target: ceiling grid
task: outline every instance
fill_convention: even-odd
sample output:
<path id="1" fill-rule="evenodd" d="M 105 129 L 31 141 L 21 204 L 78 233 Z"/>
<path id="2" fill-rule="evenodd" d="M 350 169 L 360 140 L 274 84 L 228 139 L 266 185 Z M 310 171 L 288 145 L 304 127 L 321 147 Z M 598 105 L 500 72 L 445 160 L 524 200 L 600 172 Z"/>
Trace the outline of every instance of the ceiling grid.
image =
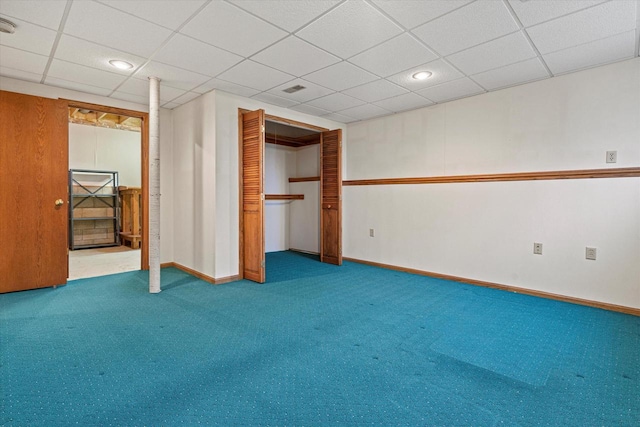
<path id="1" fill-rule="evenodd" d="M 178 0 L 0 0 L 0 17 L 16 24 L 14 34 L 0 33 L 0 76 L 46 84 L 144 104 L 148 103 L 148 75 L 161 78 L 161 105 L 172 109 L 214 89 L 346 123 L 424 107 L 640 56 L 640 0 L 499 0 L 192 0 L 187 2 Z M 120 71 L 109 64 L 112 59 L 129 62 L 133 68 Z M 431 77 L 420 81 L 411 77 L 419 71 L 431 71 Z M 289 94 L 284 90 L 298 85 L 306 88 Z"/>

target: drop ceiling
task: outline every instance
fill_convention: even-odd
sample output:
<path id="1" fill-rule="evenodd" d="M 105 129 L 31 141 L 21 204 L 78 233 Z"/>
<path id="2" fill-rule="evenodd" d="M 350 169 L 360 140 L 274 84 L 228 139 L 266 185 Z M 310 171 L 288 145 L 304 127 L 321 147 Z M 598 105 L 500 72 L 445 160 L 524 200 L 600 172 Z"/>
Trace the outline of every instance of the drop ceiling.
<path id="1" fill-rule="evenodd" d="M 15 34 L 0 33 L 0 76 L 41 83 L 143 104 L 148 104 L 148 76 L 161 77 L 161 106 L 172 109 L 214 89 L 346 123 L 440 103 L 639 56 L 640 0 L 407 0 L 213 0 L 100 0 L 0 0 L 0 16 L 17 24 Z M 112 59 L 126 60 L 135 66 L 130 70 L 118 70 L 107 63 Z M 410 76 L 423 69 L 434 74 L 428 80 L 417 81 Z M 283 90 L 298 84 L 306 88 L 289 94 Z"/>

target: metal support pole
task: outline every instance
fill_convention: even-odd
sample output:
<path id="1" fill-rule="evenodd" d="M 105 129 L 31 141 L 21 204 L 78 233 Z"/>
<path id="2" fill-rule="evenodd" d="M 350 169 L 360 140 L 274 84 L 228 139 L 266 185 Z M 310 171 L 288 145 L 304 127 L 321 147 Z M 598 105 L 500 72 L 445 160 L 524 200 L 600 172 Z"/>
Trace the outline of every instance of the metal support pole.
<path id="1" fill-rule="evenodd" d="M 160 173 L 159 122 L 160 80 L 156 77 L 149 77 L 150 90 L 149 107 L 149 216 L 149 263 L 150 267 L 149 276 L 149 293 L 157 293 L 161 292 L 160 277 Z"/>

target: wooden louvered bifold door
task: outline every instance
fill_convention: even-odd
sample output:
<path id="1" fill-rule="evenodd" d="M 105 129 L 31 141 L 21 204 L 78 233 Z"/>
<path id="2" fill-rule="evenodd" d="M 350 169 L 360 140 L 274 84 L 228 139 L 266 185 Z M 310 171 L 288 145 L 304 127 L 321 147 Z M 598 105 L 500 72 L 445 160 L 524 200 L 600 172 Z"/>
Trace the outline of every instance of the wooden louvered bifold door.
<path id="1" fill-rule="evenodd" d="M 342 207 L 341 146 L 341 130 L 333 130 L 322 133 L 321 148 L 321 241 L 320 250 L 322 262 L 341 265 L 342 261 L 342 229 L 341 225 L 342 213 Z"/>
<path id="2" fill-rule="evenodd" d="M 265 140 L 264 126 L 265 122 L 263 109 L 242 114 L 242 145 L 243 195 L 243 272 L 244 278 L 261 283 L 265 282 L 265 267 L 264 263 L 265 249 L 264 216 L 264 149 Z"/>

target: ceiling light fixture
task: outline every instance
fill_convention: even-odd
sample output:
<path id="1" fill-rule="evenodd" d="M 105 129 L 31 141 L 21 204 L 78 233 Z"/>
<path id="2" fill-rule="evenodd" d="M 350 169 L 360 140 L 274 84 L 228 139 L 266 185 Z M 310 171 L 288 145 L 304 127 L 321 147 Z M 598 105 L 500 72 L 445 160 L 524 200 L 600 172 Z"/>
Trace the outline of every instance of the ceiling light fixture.
<path id="1" fill-rule="evenodd" d="M 16 25 L 12 22 L 2 18 L 0 18 L 0 32 L 2 33 L 13 34 L 15 31 Z"/>
<path id="2" fill-rule="evenodd" d="M 421 71 L 412 75 L 412 78 L 418 80 L 424 80 L 430 78 L 432 75 L 432 73 L 428 71 Z"/>
<path id="3" fill-rule="evenodd" d="M 126 70 L 133 68 L 132 64 L 128 62 L 120 60 L 110 60 L 109 63 L 113 66 L 119 69 Z"/>

